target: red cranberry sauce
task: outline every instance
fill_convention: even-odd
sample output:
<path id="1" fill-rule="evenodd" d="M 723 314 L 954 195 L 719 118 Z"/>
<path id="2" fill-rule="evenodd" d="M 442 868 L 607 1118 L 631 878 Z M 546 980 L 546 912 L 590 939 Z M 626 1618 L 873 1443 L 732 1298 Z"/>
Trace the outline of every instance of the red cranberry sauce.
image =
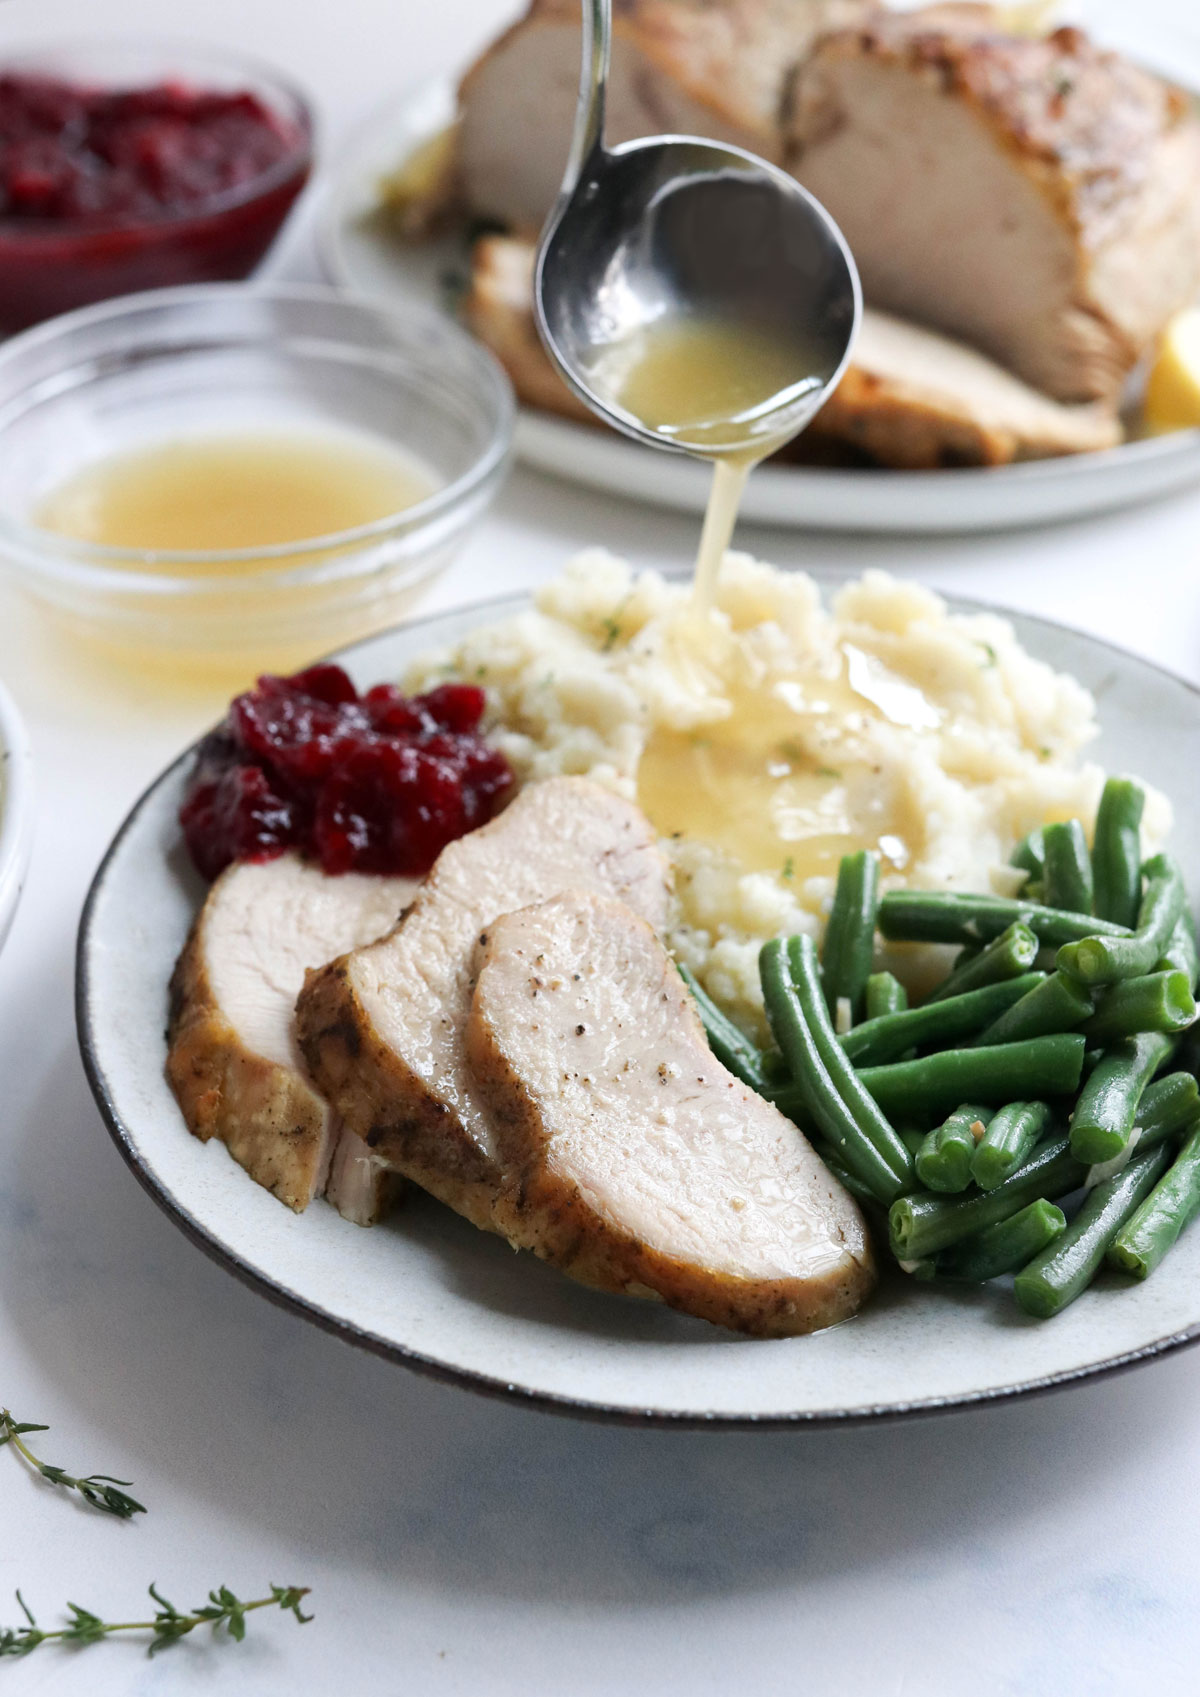
<path id="1" fill-rule="evenodd" d="M 444 846 L 490 819 L 514 782 L 509 762 L 478 733 L 485 695 L 472 685 L 448 684 L 407 700 L 394 685 L 381 684 L 359 696 L 344 670 L 320 664 L 288 678 L 263 676 L 255 689 L 235 698 L 224 723 L 201 742 L 179 818 L 197 870 L 211 880 L 234 860 L 264 860 L 294 848 L 316 859 L 327 873 L 360 872 L 418 875 L 426 873 Z"/>
<path id="2" fill-rule="evenodd" d="M 246 187 L 295 150 L 300 133 L 249 92 L 211 92 L 175 82 L 129 90 L 89 88 L 44 76 L 0 74 L 0 218 L 57 223 L 115 219 L 135 221 L 191 210 L 220 195 Z"/>

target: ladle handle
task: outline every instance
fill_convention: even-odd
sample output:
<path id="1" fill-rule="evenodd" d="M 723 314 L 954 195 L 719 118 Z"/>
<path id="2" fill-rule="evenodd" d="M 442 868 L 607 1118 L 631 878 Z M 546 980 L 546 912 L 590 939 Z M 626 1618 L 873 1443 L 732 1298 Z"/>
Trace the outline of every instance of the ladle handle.
<path id="1" fill-rule="evenodd" d="M 561 192 L 565 197 L 572 191 L 592 153 L 603 146 L 606 94 L 611 55 L 612 25 L 612 0 L 582 0 L 583 26 L 581 72 L 575 127 Z"/>

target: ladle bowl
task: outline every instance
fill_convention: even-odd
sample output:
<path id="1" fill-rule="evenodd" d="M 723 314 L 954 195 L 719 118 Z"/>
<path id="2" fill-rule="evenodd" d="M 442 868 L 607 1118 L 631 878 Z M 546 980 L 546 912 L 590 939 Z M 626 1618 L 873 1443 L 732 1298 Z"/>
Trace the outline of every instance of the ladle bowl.
<path id="1" fill-rule="evenodd" d="M 783 402 L 771 425 L 781 440 L 801 429 L 833 388 L 847 362 L 861 313 L 861 292 L 853 260 L 838 227 L 817 200 L 782 170 L 742 149 L 687 136 L 644 137 L 608 150 L 603 140 L 605 90 L 611 47 L 611 0 L 584 0 L 584 45 L 578 119 L 562 189 L 543 233 L 536 268 L 535 303 L 541 338 L 570 389 L 607 422 L 641 442 L 709 457 L 738 450 L 657 427 L 632 413 L 595 381 L 606 350 L 643 332 L 690 322 L 719 326 L 743 334 L 773 337 L 803 353 L 805 366 L 781 386 Z"/>

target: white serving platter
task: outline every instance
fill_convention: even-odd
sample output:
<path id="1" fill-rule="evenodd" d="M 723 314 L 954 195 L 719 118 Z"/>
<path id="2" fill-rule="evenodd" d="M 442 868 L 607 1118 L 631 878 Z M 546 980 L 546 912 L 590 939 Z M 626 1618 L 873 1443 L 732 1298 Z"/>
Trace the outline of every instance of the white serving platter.
<path id="1" fill-rule="evenodd" d="M 1200 482 L 1200 429 L 1129 442 L 1113 450 L 1003 467 L 922 472 L 816 468 L 767 464 L 752 475 L 740 508 L 745 521 L 803 529 L 889 533 L 985 532 L 1065 520 L 1125 507 Z M 401 244 L 372 218 L 380 179 L 454 116 L 453 84 L 441 79 L 402 96 L 363 130 L 330 176 L 317 213 L 317 243 L 322 266 L 333 283 L 360 294 L 402 304 L 432 305 L 448 311 L 455 279 L 466 275 L 466 248 L 459 236 L 422 244 Z M 711 476 L 708 466 L 685 456 L 655 451 L 600 426 L 591 427 L 523 407 L 516 428 L 516 450 L 525 463 L 578 484 L 690 513 L 704 512 Z M 1193 66 L 1200 82 L 1200 51 L 1189 41 L 1190 57 L 1182 62 L 1174 39 L 1156 55 L 1140 40 L 1139 55 L 1148 61 L 1160 59 L 1177 79 Z"/>
<path id="2" fill-rule="evenodd" d="M 77 1018 L 84 1064 L 106 1126 L 141 1184 L 198 1246 L 255 1289 L 354 1343 L 422 1371 L 473 1389 L 576 1415 L 650 1424 L 783 1425 L 896 1417 L 1052 1389 L 1164 1354 L 1200 1338 L 1200 1228 L 1185 1236 L 1154 1278 L 1136 1287 L 1105 1279 L 1052 1323 L 1025 1321 L 1001 1288 L 956 1292 L 890 1279 L 856 1320 L 806 1339 L 746 1340 L 650 1304 L 587 1291 L 418 1195 L 388 1224 L 367 1230 L 349 1225 L 321 1201 L 299 1217 L 251 1182 L 218 1142 L 202 1145 L 188 1134 L 164 1075 L 168 978 L 204 890 L 183 855 L 176 815 L 192 756 L 188 750 L 163 774 L 135 806 L 99 868 L 83 913 L 78 942 Z M 1171 795 L 1177 812 L 1172 844 L 1194 888 L 1200 885 L 1200 798 L 1190 777 L 1200 764 L 1200 690 L 1152 665 L 1086 635 L 1035 618 L 1015 616 L 1012 624 L 1030 652 L 1076 675 L 1097 697 L 1103 732 L 1093 754 L 1110 769 L 1136 772 Z M 360 686 L 400 675 L 415 656 L 529 604 L 522 596 L 421 620 L 367 641 L 340 655 Z"/>

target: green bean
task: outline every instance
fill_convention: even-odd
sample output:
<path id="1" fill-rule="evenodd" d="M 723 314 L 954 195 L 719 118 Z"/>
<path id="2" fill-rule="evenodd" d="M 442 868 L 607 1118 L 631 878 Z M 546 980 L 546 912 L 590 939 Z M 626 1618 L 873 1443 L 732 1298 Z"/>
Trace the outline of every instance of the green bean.
<path id="1" fill-rule="evenodd" d="M 800 1012 L 809 1030 L 818 1056 L 862 1133 L 890 1165 L 896 1168 L 907 1186 L 913 1182 L 912 1158 L 902 1139 L 862 1084 L 855 1069 L 844 1054 L 829 1018 L 823 998 L 817 950 L 811 938 L 793 935 L 786 944 L 787 966 L 797 998 Z"/>
<path id="2" fill-rule="evenodd" d="M 790 1083 L 791 1073 L 786 1061 L 778 1047 L 773 1044 L 763 1052 L 762 1060 L 764 1072 L 768 1088 Z"/>
<path id="3" fill-rule="evenodd" d="M 1144 790 L 1131 779 L 1109 778 L 1102 794 L 1096 817 L 1092 851 L 1095 911 L 1098 916 L 1130 928 L 1136 925 L 1141 893 L 1140 827 L 1144 804 Z"/>
<path id="4" fill-rule="evenodd" d="M 817 977 L 815 948 L 810 938 L 792 938 L 795 952 L 784 939 L 773 939 L 760 952 L 760 971 L 768 1020 L 793 1073 L 804 1105 L 822 1134 L 834 1145 L 843 1162 L 881 1201 L 888 1202 L 911 1182 L 911 1159 L 896 1133 L 862 1091 L 834 1036 Z M 782 1095 L 778 1104 L 787 1112 Z"/>
<path id="5" fill-rule="evenodd" d="M 889 1211 L 889 1231 L 896 1258 L 909 1261 L 932 1255 L 1013 1214 L 1038 1197 L 1053 1201 L 1081 1187 L 1088 1175 L 1088 1167 L 1072 1156 L 1066 1136 L 1043 1143 L 1015 1173 L 993 1191 L 958 1197 L 915 1194 L 901 1198 Z M 1140 1116 L 1142 1127 L 1139 1155 L 1168 1142 L 1174 1135 L 1200 1121 L 1200 1088 L 1191 1074 L 1173 1073 L 1155 1081 L 1144 1094 Z"/>
<path id="6" fill-rule="evenodd" d="M 1200 1127 L 1189 1136 L 1169 1170 L 1118 1233 L 1108 1248 L 1106 1259 L 1109 1265 L 1140 1280 L 1150 1275 L 1200 1208 Z"/>
<path id="7" fill-rule="evenodd" d="M 679 966 L 678 970 L 692 996 L 705 1029 L 710 1048 L 718 1060 L 731 1072 L 750 1088 L 760 1094 L 766 1093 L 767 1077 L 762 1054 L 757 1048 L 708 996 L 687 966 Z"/>
<path id="8" fill-rule="evenodd" d="M 1122 1040 L 1110 1049 L 1088 1077 L 1071 1118 L 1070 1145 L 1077 1158 L 1089 1164 L 1100 1164 L 1116 1158 L 1125 1148 L 1133 1131 L 1142 1094 L 1158 1069 L 1174 1050 L 1174 1040 L 1165 1034 L 1150 1032 Z"/>
<path id="9" fill-rule="evenodd" d="M 1180 868 L 1170 856 L 1160 854 L 1145 863 L 1142 869 L 1145 881 L 1136 930 L 1132 935 L 1095 934 L 1067 944 L 1059 950 L 1058 966 L 1091 987 L 1151 973 L 1170 941 L 1187 898 Z"/>
<path id="10" fill-rule="evenodd" d="M 1190 910 L 1185 906 L 1163 953 L 1156 965 L 1156 970 L 1173 970 L 1185 972 L 1190 987 L 1195 992 L 1200 976 L 1200 951 L 1198 951 L 1195 923 Z"/>
<path id="11" fill-rule="evenodd" d="M 1139 1147 L 1142 1151 L 1191 1125 L 1200 1115 L 1200 1088 L 1195 1077 L 1188 1072 L 1176 1071 L 1158 1078 L 1147 1088 L 1139 1108 L 1138 1118 L 1141 1128 Z"/>
<path id="12" fill-rule="evenodd" d="M 963 951 L 950 974 L 928 998 L 931 1003 L 1025 974 L 1029 971 L 1038 952 L 1038 942 L 1031 930 L 1018 922 L 1008 927 L 986 946 Z"/>
<path id="13" fill-rule="evenodd" d="M 1046 825 L 1043 832 L 1045 864 L 1041 901 L 1045 906 L 1090 915 L 1093 909 L 1093 881 L 1092 864 L 1083 830 L 1078 820 Z"/>
<path id="14" fill-rule="evenodd" d="M 947 1050 L 912 1061 L 862 1069 L 858 1077 L 885 1114 L 915 1123 L 928 1122 L 967 1099 L 997 1105 L 1010 1101 L 1071 1094 L 1077 1089 L 1082 1071 L 1085 1044 L 1083 1038 L 1074 1034 L 1058 1034 L 995 1047 Z"/>
<path id="15" fill-rule="evenodd" d="M 995 1113 L 974 1152 L 970 1173 L 981 1190 L 993 1190 L 1012 1174 L 1049 1129 L 1052 1118 L 1051 1108 L 1044 1101 L 1027 1101 L 1007 1103 Z"/>
<path id="16" fill-rule="evenodd" d="M 838 1002 L 843 999 L 850 1003 L 852 1023 L 861 1018 L 866 987 L 873 959 L 876 915 L 879 902 L 879 857 L 867 850 L 841 857 L 834 899 L 826 929 L 822 953 L 821 974 L 827 1006 L 836 1020 Z"/>
<path id="17" fill-rule="evenodd" d="M 865 1016 L 868 1021 L 907 1010 L 909 997 L 904 987 L 892 973 L 884 971 L 870 975 L 867 981 L 865 1004 Z"/>
<path id="18" fill-rule="evenodd" d="M 889 1231 L 894 1254 L 903 1261 L 921 1260 L 1013 1214 L 1038 1197 L 1053 1201 L 1081 1187 L 1088 1175 L 1088 1167 L 1072 1155 L 1065 1135 L 1040 1145 L 1017 1171 L 993 1191 L 958 1197 L 915 1194 L 901 1198 L 889 1211 Z M 1176 1134 L 1200 1120 L 1200 1087 L 1189 1073 L 1172 1073 L 1154 1082 L 1144 1094 L 1140 1115 L 1142 1130 L 1138 1154 L 1164 1144 Z"/>
<path id="19" fill-rule="evenodd" d="M 1080 1028 L 1088 1043 L 1105 1044 L 1143 1032 L 1171 1033 L 1180 1031 L 1195 1022 L 1196 1005 L 1186 971 L 1162 970 L 1146 976 L 1119 981 L 1105 993 L 1095 1012 Z"/>
<path id="20" fill-rule="evenodd" d="M 1015 1276 L 1013 1291 L 1018 1305 L 1026 1314 L 1043 1319 L 1057 1315 L 1086 1289 L 1098 1271 L 1109 1246 L 1172 1161 L 1170 1148 L 1162 1146 L 1136 1156 L 1119 1172 L 1091 1190 L 1067 1229 Z"/>
<path id="21" fill-rule="evenodd" d="M 914 1261 L 936 1254 L 1017 1213 L 1029 1203 L 1041 1199 L 1053 1200 L 1080 1187 L 1087 1169 L 1071 1155 L 1065 1136 L 1043 1144 L 1019 1170 L 994 1190 L 953 1197 L 917 1193 L 900 1197 L 889 1209 L 889 1237 L 893 1253 L 900 1261 Z"/>
<path id="22" fill-rule="evenodd" d="M 880 903 L 878 919 L 880 931 L 890 940 L 952 943 L 994 938 L 1015 922 L 1024 923 L 1044 942 L 1062 945 L 1084 938 L 1110 937 L 1117 939 L 1127 936 L 1125 929 L 1099 920 L 1015 898 L 986 895 L 911 890 L 888 892 Z"/>
<path id="23" fill-rule="evenodd" d="M 915 1157 L 916 1174 L 921 1183 L 930 1190 L 940 1193 L 957 1193 L 966 1189 L 971 1181 L 971 1164 L 979 1137 L 983 1135 L 992 1117 L 992 1109 L 965 1103 L 926 1135 Z"/>
<path id="24" fill-rule="evenodd" d="M 947 1044 L 976 1033 L 1028 993 L 1041 980 L 1028 973 L 1019 978 L 1003 981 L 957 996 L 928 1002 L 919 1007 L 865 1022 L 838 1038 L 847 1056 L 858 1067 L 881 1064 L 901 1057 L 908 1049 L 923 1045 Z"/>
<path id="25" fill-rule="evenodd" d="M 985 1029 L 976 1040 L 979 1046 L 992 1046 L 1070 1030 L 1078 1026 L 1091 1015 L 1093 1008 L 1091 997 L 1071 978 L 1057 971 L 1029 989 L 1023 997 Z"/>
<path id="26" fill-rule="evenodd" d="M 1062 1235 L 1066 1227 L 1066 1218 L 1060 1207 L 1040 1197 L 1007 1218 L 997 1222 L 976 1236 L 965 1241 L 934 1261 L 935 1277 L 961 1282 L 982 1283 L 1020 1269 Z"/>
<path id="27" fill-rule="evenodd" d="M 1039 826 L 1033 830 L 1020 840 L 1011 854 L 1009 864 L 1026 871 L 1032 879 L 1041 880 L 1044 875 L 1046 858 L 1043 831 Z"/>

